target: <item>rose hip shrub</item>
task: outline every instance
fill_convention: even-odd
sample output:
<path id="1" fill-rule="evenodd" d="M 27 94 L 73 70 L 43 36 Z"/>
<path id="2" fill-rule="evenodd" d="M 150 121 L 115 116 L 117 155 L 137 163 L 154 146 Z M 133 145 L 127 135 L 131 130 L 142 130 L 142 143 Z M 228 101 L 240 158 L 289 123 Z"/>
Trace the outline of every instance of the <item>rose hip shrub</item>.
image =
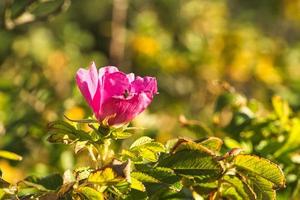
<path id="1" fill-rule="evenodd" d="M 293 150 L 289 149 L 289 145 L 296 147 L 291 139 L 283 139 L 275 153 L 268 148 L 275 143 L 261 143 L 267 137 L 274 134 L 274 139 L 279 136 L 275 129 L 267 128 L 272 125 L 276 128 L 288 123 L 287 131 L 299 126 L 299 120 L 295 119 L 290 123 L 286 105 L 279 101 L 274 103 L 276 115 L 260 119 L 251 109 L 246 102 L 238 103 L 236 94 L 230 91 L 221 95 L 216 105 L 215 124 L 210 130 L 197 121 L 191 121 L 181 117 L 181 124 L 196 133 L 200 137 L 195 141 L 188 138 L 175 138 L 163 144 L 143 135 L 126 148 L 116 148 L 116 143 L 131 137 L 136 128 L 129 126 L 130 121 L 147 108 L 157 93 L 157 83 L 154 77 L 141 77 L 121 72 L 115 67 L 110 66 L 97 69 L 93 62 L 88 69 L 79 69 L 76 76 L 76 81 L 80 90 L 95 115 L 91 118 L 79 120 L 55 121 L 48 124 L 49 132 L 48 142 L 57 143 L 73 146 L 75 153 L 86 151 L 94 164 L 79 168 L 67 170 L 63 175 L 55 174 L 40 178 L 31 176 L 13 186 L 1 178 L 0 198 L 5 199 L 88 199 L 94 200 L 109 199 L 240 199 L 254 199 L 267 200 L 276 199 L 276 190 L 285 187 L 286 180 L 282 170 L 276 163 L 280 163 L 285 166 L 285 161 L 279 160 L 280 156 Z M 227 125 L 219 126 L 218 122 L 221 118 L 225 107 L 227 107 L 226 111 L 232 109 L 232 119 Z M 225 147 L 222 140 L 214 136 L 214 132 L 228 132 L 233 138 L 225 137 Z M 294 167 L 285 173 L 293 174 L 298 168 Z M 271 158 L 274 162 L 260 156 Z M 81 128 L 87 125 L 89 129 Z M 254 153 L 259 155 L 247 154 Z"/>

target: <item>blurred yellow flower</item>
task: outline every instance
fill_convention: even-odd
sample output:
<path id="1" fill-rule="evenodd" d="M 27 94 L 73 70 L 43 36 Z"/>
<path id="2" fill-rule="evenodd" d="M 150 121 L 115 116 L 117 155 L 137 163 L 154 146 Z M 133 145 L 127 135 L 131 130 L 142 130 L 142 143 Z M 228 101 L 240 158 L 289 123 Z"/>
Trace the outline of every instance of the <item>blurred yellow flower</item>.
<path id="1" fill-rule="evenodd" d="M 156 55 L 159 50 L 159 45 L 157 41 L 153 38 L 148 36 L 136 36 L 133 38 L 132 45 L 133 49 L 138 53 L 146 55 L 150 57 Z"/>
<path id="2" fill-rule="evenodd" d="M 74 106 L 74 107 L 69 108 L 71 109 L 66 110 L 64 114 L 69 118 L 72 119 L 79 120 L 84 118 L 85 113 L 83 109 L 82 108 L 78 106 Z"/>
<path id="3" fill-rule="evenodd" d="M 16 183 L 21 180 L 24 179 L 24 175 L 21 169 L 20 168 L 12 167 L 9 163 L 9 162 L 4 160 L 0 160 L 0 168 L 3 174 L 2 173 L 2 178 L 10 183 Z"/>
<path id="4" fill-rule="evenodd" d="M 233 62 L 229 69 L 229 74 L 232 79 L 236 81 L 243 82 L 244 82 L 248 81 L 251 75 L 252 67 L 254 63 L 255 59 L 255 56 L 253 52 L 245 50 L 243 50 L 236 55 L 236 57 Z"/>
<path id="5" fill-rule="evenodd" d="M 257 62 L 256 68 L 255 71 L 257 77 L 264 82 L 268 84 L 277 84 L 281 82 L 282 80 L 280 75 L 278 71 L 274 68 L 273 61 L 270 57 L 261 57 Z"/>

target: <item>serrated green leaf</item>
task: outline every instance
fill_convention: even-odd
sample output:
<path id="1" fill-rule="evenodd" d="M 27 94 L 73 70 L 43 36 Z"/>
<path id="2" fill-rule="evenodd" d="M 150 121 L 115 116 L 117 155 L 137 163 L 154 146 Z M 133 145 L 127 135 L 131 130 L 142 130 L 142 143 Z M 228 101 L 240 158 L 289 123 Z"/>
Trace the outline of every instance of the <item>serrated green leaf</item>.
<path id="1" fill-rule="evenodd" d="M 146 189 L 142 182 L 141 182 L 138 180 L 132 177 L 131 178 L 131 188 L 144 192 L 145 192 Z"/>
<path id="2" fill-rule="evenodd" d="M 116 177 L 116 175 L 112 168 L 105 168 L 104 170 L 100 170 L 95 172 L 96 173 L 91 173 L 89 177 L 88 176 L 88 181 L 92 183 L 102 184 L 103 183 L 109 182 L 115 179 Z"/>
<path id="3" fill-rule="evenodd" d="M 164 145 L 158 142 L 153 142 L 149 143 L 142 145 L 142 148 L 146 148 L 152 151 L 157 153 L 160 152 L 165 152 L 165 148 Z"/>
<path id="4" fill-rule="evenodd" d="M 161 182 L 157 179 L 145 173 L 139 172 L 132 172 L 131 175 L 131 177 L 135 178 L 137 180 L 143 182 L 154 183 L 158 183 Z"/>
<path id="5" fill-rule="evenodd" d="M 22 160 L 22 156 L 19 155 L 15 153 L 3 150 L 0 150 L 0 157 L 11 160 L 15 160 L 19 161 Z"/>
<path id="6" fill-rule="evenodd" d="M 223 144 L 223 141 L 220 139 L 216 137 L 210 137 L 200 142 L 201 145 L 208 148 L 209 149 L 215 152 L 219 152 L 220 151 Z"/>
<path id="7" fill-rule="evenodd" d="M 276 200 L 276 191 L 272 188 L 273 186 L 273 184 L 265 179 L 258 176 L 252 176 L 248 178 L 248 181 L 251 188 L 253 188 L 254 191 L 257 197 L 256 199 L 259 200 Z"/>
<path id="8" fill-rule="evenodd" d="M 171 168 L 173 170 L 177 173 L 181 175 L 189 176 L 190 178 L 194 178 L 196 177 L 201 180 L 206 179 L 213 179 L 218 177 L 222 174 L 223 170 L 222 166 L 210 155 L 205 152 L 198 150 L 188 149 L 184 149 L 186 150 L 181 150 L 159 162 L 158 166 Z"/>
<path id="9" fill-rule="evenodd" d="M 136 169 L 140 172 L 141 172 L 156 179 L 158 181 L 162 183 L 163 183 L 173 190 L 179 191 L 182 189 L 183 185 L 182 185 L 180 177 L 176 175 L 174 171 L 172 169 L 163 167 L 154 167 L 156 168 L 146 166 L 144 165 L 136 165 Z"/>
<path id="10" fill-rule="evenodd" d="M 237 177 L 235 176 L 231 176 L 227 175 L 223 177 L 223 183 L 221 187 L 227 191 L 222 192 L 221 191 L 222 196 L 226 197 L 227 196 L 233 195 L 235 199 L 248 200 L 254 200 L 256 199 L 256 195 L 253 190 L 249 185 L 245 183 Z M 230 190 L 230 188 L 234 189 L 234 191 Z M 222 189 L 220 190 L 222 191 Z"/>
<path id="11" fill-rule="evenodd" d="M 220 187 L 221 192 L 220 196 L 225 199 L 236 200 L 243 200 L 242 196 L 240 196 L 240 195 L 237 191 L 235 187 L 233 187 L 229 184 L 224 183 L 223 185 L 222 183 L 221 189 Z"/>
<path id="12" fill-rule="evenodd" d="M 193 190 L 199 194 L 204 197 L 208 197 L 209 194 L 213 192 L 216 192 L 218 190 L 219 184 L 218 186 L 218 181 L 214 181 L 212 182 L 207 182 L 199 183 L 193 186 Z"/>
<path id="13" fill-rule="evenodd" d="M 144 159 L 151 162 L 156 162 L 158 159 L 158 154 L 146 148 L 143 148 L 139 150 L 140 156 Z"/>
<path id="14" fill-rule="evenodd" d="M 77 190 L 77 192 L 81 193 L 83 195 L 89 200 L 103 200 L 105 199 L 103 195 L 103 193 L 99 192 L 96 190 L 90 187 L 79 187 Z"/>
<path id="15" fill-rule="evenodd" d="M 134 142 L 130 147 L 130 149 L 134 149 L 132 148 L 139 146 L 152 142 L 154 140 L 151 138 L 146 136 L 142 136 L 144 137 L 141 137 Z"/>
<path id="16" fill-rule="evenodd" d="M 274 187 L 279 188 L 281 188 L 285 186 L 285 178 L 283 173 L 280 167 L 274 163 L 273 163 L 269 160 L 256 156 L 250 155 L 237 155 L 234 159 L 234 164 L 237 168 L 237 170 L 249 172 L 250 173 L 261 177 L 269 181 L 274 184 Z"/>

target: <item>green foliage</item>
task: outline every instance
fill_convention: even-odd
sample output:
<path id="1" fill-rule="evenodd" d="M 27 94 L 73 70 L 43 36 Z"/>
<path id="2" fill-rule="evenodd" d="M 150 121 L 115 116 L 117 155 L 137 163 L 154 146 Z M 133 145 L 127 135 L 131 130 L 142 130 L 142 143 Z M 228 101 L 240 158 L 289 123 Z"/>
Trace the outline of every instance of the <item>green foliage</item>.
<path id="1" fill-rule="evenodd" d="M 276 195 L 276 190 L 285 187 L 285 177 L 279 166 L 269 160 L 251 155 L 241 154 L 240 149 L 233 149 L 222 155 L 222 140 L 216 137 L 209 137 L 195 141 L 184 138 L 179 138 L 171 141 L 164 145 L 146 136 L 141 137 L 134 141 L 127 150 L 125 149 L 111 157 L 108 150 L 113 141 L 117 141 L 114 132 L 128 131 L 127 127 L 119 128 L 97 127 L 92 120 L 82 120 L 71 123 L 60 121 L 49 123 L 49 136 L 48 141 L 72 145 L 80 142 L 84 148 L 94 147 L 89 152 L 96 167 L 79 168 L 73 171 L 67 170 L 63 177 L 56 174 L 44 178 L 28 177 L 14 186 L 3 181 L 1 193 L 2 197 L 10 195 L 20 198 L 46 198 L 75 199 L 105 199 L 109 198 L 120 199 L 190 199 L 198 195 L 206 199 L 218 199 L 223 198 L 238 199 L 274 199 Z M 93 128 L 87 132 L 80 129 L 80 123 L 87 123 Z"/>
<path id="2" fill-rule="evenodd" d="M 279 166 L 273 163 L 272 163 L 268 160 L 254 156 L 250 155 L 239 155 L 234 158 L 234 164 L 236 167 L 237 171 L 243 174 L 244 173 L 255 176 L 259 176 L 265 179 L 273 184 L 272 188 L 280 188 L 285 186 L 285 180 L 284 175 L 282 171 Z"/>
<path id="3" fill-rule="evenodd" d="M 63 11 L 67 8 L 70 3 L 68 0 L 52 0 L 40 1 L 36 0 L 20 1 L 12 0 L 14 1 L 9 1 L 5 2 L 5 7 L 4 14 L 5 12 L 4 21 L 5 28 L 9 29 L 13 29 L 17 26 L 29 23 L 40 20 L 44 20 L 47 19 L 53 15 L 57 14 Z"/>
<path id="4" fill-rule="evenodd" d="M 299 147 L 300 141 L 299 137 L 300 125 L 300 118 L 292 110 L 288 103 L 279 96 L 272 97 L 272 110 L 267 110 L 260 104 L 256 101 L 248 101 L 244 96 L 242 103 L 230 102 L 224 103 L 223 108 L 216 112 L 215 116 L 218 120 L 217 126 L 213 128 L 224 133 L 227 137 L 224 138 L 225 144 L 228 149 L 233 148 L 242 148 L 245 152 L 255 154 L 262 157 L 266 157 L 278 164 L 282 167 L 283 171 L 275 165 L 267 169 L 258 167 L 262 167 L 263 163 L 267 164 L 269 161 L 256 157 L 247 157 L 243 156 L 240 161 L 239 155 L 236 159 L 238 160 L 237 168 L 241 171 L 241 176 L 244 173 L 248 174 L 250 182 L 248 184 L 253 186 L 254 191 L 258 194 L 258 199 L 274 199 L 275 191 L 271 188 L 277 188 L 285 185 L 293 191 L 294 191 L 293 198 L 300 195 L 298 188 L 297 179 L 288 178 L 285 183 L 281 176 L 284 173 L 288 177 L 298 177 L 299 163 L 296 158 L 299 153 Z M 221 114 L 225 112 L 230 112 L 231 117 L 228 119 L 223 119 Z M 252 168 L 245 168 L 243 165 L 247 162 L 253 162 Z M 291 196 L 292 195 L 281 191 L 279 198 L 286 198 L 286 195 Z M 231 95 L 241 97 L 242 95 L 231 90 Z M 262 174 L 261 177 L 252 177 L 256 174 Z M 261 191 L 268 191 L 267 194 L 260 194 Z M 222 120 L 226 120 L 228 122 L 221 125 Z M 273 175 L 266 179 L 263 175 Z"/>
<path id="5" fill-rule="evenodd" d="M 128 150 L 124 150 L 120 153 L 122 161 L 114 160 L 98 169 L 92 170 L 88 169 L 84 170 L 87 174 L 79 180 L 77 175 L 70 178 L 71 175 L 66 176 L 63 185 L 61 184 L 57 194 L 60 198 L 71 196 L 82 199 L 104 199 L 109 197 L 131 199 L 139 198 L 144 199 L 148 198 L 153 199 L 176 199 L 189 198 L 197 193 L 205 198 L 210 196 L 217 200 L 220 196 L 232 199 L 271 199 L 274 197 L 276 188 L 280 188 L 284 186 L 285 178 L 279 167 L 270 161 L 256 156 L 236 154 L 231 151 L 223 156 L 220 156 L 222 141 L 215 137 L 208 138 L 195 142 L 191 140 L 179 139 L 169 148 L 170 150 L 167 154 L 165 146 L 160 143 L 154 142 L 151 138 L 143 136 L 132 143 Z M 65 122 L 50 124 L 51 129 L 49 133 L 53 135 L 52 129 L 66 130 L 65 134 L 72 134 L 73 141 L 79 140 L 94 143 L 98 142 L 103 143 L 103 140 L 93 140 L 89 137 L 82 137 L 81 134 L 77 134 L 76 129 Z M 20 197 L 29 195 L 38 196 L 42 194 L 52 192 L 48 188 L 39 181 L 31 181 L 34 179 L 30 179 L 24 182 L 27 187 L 25 191 L 17 193 Z M 28 190 L 28 186 L 36 190 Z M 132 160 L 132 162 L 124 162 L 127 160 Z M 84 133 L 90 136 L 91 133 Z M 140 192 L 144 192 L 143 196 Z"/>

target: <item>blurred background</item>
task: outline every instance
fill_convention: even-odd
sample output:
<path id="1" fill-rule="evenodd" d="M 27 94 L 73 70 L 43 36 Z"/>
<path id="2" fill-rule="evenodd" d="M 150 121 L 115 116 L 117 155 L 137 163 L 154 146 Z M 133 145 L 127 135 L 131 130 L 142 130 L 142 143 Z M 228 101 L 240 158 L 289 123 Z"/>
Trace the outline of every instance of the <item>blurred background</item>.
<path id="1" fill-rule="evenodd" d="M 98 67 L 109 65 L 117 65 L 122 71 L 145 75 L 154 76 L 158 78 L 159 92 L 149 109 L 132 122 L 134 126 L 147 128 L 145 134 L 164 142 L 172 137 L 190 134 L 179 130 L 178 116 L 183 114 L 190 118 L 197 119 L 204 123 L 210 123 L 218 88 L 214 84 L 216 80 L 227 81 L 247 97 L 256 98 L 268 107 L 273 94 L 278 94 L 288 101 L 297 112 L 300 108 L 300 0 L 253 0 L 249 1 L 227 0 L 93 0 L 86 1 L 76 0 L 48 0 L 44 1 L 28 0 L 1 0 L 0 6 L 0 148 L 18 153 L 25 158 L 20 162 L 0 160 L 0 167 L 6 180 L 15 182 L 30 174 L 43 175 L 53 172 L 61 172 L 85 161 L 74 155 L 72 150 L 62 145 L 54 145 L 47 142 L 47 122 L 63 118 L 64 114 L 73 119 L 83 119 L 92 114 L 75 84 L 74 76 L 79 67 L 87 67 L 91 61 L 95 61 Z"/>

